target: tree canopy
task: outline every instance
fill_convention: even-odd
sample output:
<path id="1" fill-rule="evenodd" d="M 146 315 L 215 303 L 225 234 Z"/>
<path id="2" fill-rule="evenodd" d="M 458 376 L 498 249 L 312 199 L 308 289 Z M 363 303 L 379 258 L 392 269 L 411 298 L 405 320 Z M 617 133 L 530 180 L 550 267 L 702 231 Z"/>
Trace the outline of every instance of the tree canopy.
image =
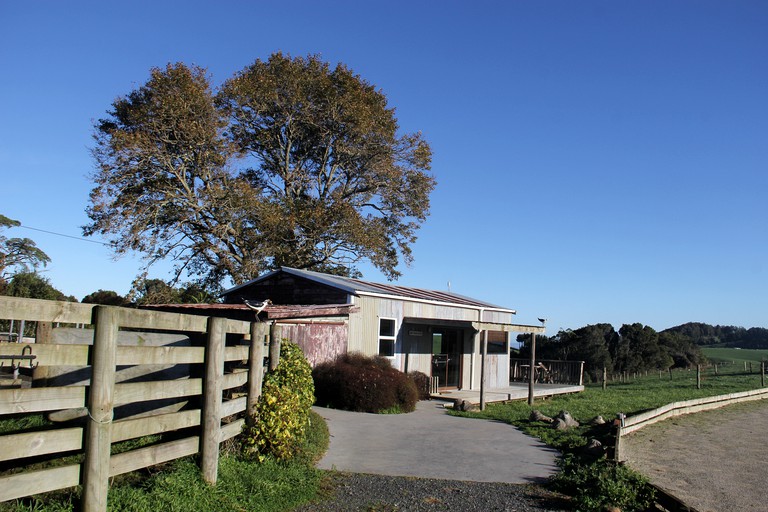
<path id="1" fill-rule="evenodd" d="M 412 262 L 411 246 L 429 211 L 429 196 L 436 183 L 430 172 L 432 150 L 420 134 L 401 134 L 395 114 L 383 93 L 342 64 L 332 67 L 315 56 L 293 58 L 279 53 L 243 69 L 215 91 L 204 69 L 179 63 L 153 69 L 147 83 L 114 102 L 106 118 L 96 122 L 93 155 L 96 163 L 85 235 L 100 234 L 109 238 L 116 252 L 136 251 L 145 255 L 147 268 L 157 260 L 171 258 L 177 263 L 175 279 L 185 273 L 209 289 L 226 277 L 239 284 L 270 268 L 289 266 L 345 275 L 358 275 L 356 264 L 367 259 L 390 278 L 399 277 L 398 264 Z"/>
<path id="2" fill-rule="evenodd" d="M 116 292 L 111 290 L 106 290 L 100 289 L 89 294 L 82 298 L 81 302 L 88 304 L 96 304 L 118 306 L 124 306 L 128 304 L 127 299 Z"/>
<path id="3" fill-rule="evenodd" d="M 77 302 L 76 298 L 71 296 L 67 296 L 51 284 L 50 280 L 34 272 L 21 272 L 14 275 L 6 287 L 3 294 L 9 296 L 62 301 Z"/>
<path id="4" fill-rule="evenodd" d="M 727 326 L 713 325 L 697 322 L 689 322 L 663 331 L 662 334 L 679 335 L 691 340 L 698 345 L 712 345 L 756 349 L 763 349 L 768 348 L 768 328 L 760 327 L 747 328 L 736 326 Z"/>
<path id="5" fill-rule="evenodd" d="M 50 258 L 40 249 L 39 249 L 34 241 L 28 238 L 10 238 L 0 235 L 0 280 L 7 282 L 15 275 L 19 273 L 24 273 L 33 272 L 41 266 L 45 266 L 50 262 Z M 20 222 L 9 218 L 0 214 L 0 229 L 5 229 L 20 226 Z"/>
<path id="6" fill-rule="evenodd" d="M 698 346 L 688 336 L 667 332 L 657 333 L 653 328 L 638 323 L 622 325 L 618 332 L 608 322 L 586 326 L 573 330 L 564 330 L 551 337 L 537 336 L 537 357 L 541 359 L 568 360 L 585 361 L 585 373 L 593 380 L 599 380 L 604 367 L 612 374 L 626 372 L 631 373 L 675 367 L 690 367 L 705 360 Z M 517 336 L 517 341 L 524 343 L 520 351 L 520 357 L 530 357 L 530 334 Z"/>

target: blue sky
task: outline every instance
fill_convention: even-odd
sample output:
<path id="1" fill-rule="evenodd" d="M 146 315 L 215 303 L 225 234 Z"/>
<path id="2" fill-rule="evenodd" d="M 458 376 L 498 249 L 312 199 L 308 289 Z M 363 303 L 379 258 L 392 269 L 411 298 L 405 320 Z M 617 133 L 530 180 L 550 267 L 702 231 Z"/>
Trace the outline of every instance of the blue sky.
<path id="1" fill-rule="evenodd" d="M 386 93 L 404 132 L 422 131 L 434 149 L 433 172 L 438 181 L 430 215 L 414 248 L 415 263 L 402 271 L 401 285 L 450 290 L 518 310 L 519 323 L 536 323 L 536 317 L 549 317 L 549 333 L 599 322 L 647 324 L 659 330 L 691 320 L 725 325 L 768 326 L 768 233 L 768 3 L 761 1 L 536 1 L 240 2 L 156 1 L 112 2 L 0 1 L 0 175 L 3 179 L 0 212 L 30 227 L 77 236 L 87 220 L 92 122 L 105 114 L 114 99 L 147 81 L 149 68 L 179 61 L 207 67 L 217 85 L 255 60 L 278 50 L 294 55 L 319 54 L 330 63 L 343 62 Z M 114 261 L 105 246 L 16 227 L 5 235 L 31 237 L 53 258 L 45 273 L 56 287 L 79 298 L 100 288 L 126 293 L 141 263 L 137 256 Z M 365 279 L 383 281 L 381 274 L 364 265 Z"/>

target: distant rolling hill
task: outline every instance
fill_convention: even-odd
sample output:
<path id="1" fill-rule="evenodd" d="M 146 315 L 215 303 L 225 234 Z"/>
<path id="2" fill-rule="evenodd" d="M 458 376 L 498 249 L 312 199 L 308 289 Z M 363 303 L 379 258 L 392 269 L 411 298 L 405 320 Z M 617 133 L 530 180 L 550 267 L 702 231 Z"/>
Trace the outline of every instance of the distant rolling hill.
<path id="1" fill-rule="evenodd" d="M 727 363 L 759 362 L 763 360 L 768 361 L 768 349 L 744 349 L 716 347 L 701 347 L 702 352 L 710 362 Z"/>

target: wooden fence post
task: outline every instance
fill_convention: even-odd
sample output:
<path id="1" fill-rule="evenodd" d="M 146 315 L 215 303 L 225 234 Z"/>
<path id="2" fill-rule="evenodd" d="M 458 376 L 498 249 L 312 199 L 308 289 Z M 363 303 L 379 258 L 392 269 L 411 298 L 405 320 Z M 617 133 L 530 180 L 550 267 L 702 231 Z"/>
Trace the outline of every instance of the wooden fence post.
<path id="1" fill-rule="evenodd" d="M 249 369 L 248 392 L 246 415 L 246 422 L 251 427 L 253 423 L 253 415 L 256 404 L 261 393 L 263 378 L 263 367 L 265 339 L 268 334 L 269 329 L 268 324 L 260 322 L 252 322 L 250 327 L 251 343 L 249 354 Z"/>
<path id="2" fill-rule="evenodd" d="M 761 387 L 765 387 L 765 361 L 761 361 Z"/>
<path id="3" fill-rule="evenodd" d="M 36 325 L 35 344 L 48 344 L 52 343 L 52 322 L 41 321 L 37 321 Z M 49 374 L 49 366 L 40 366 L 34 368 L 32 372 L 32 387 L 46 387 Z"/>
<path id="4" fill-rule="evenodd" d="M 602 388 L 603 390 L 607 389 L 607 367 L 604 366 L 603 368 L 602 379 Z"/>
<path id="5" fill-rule="evenodd" d="M 208 321 L 208 334 L 205 355 L 205 375 L 203 397 L 203 415 L 200 453 L 201 451 L 201 469 L 204 480 L 215 485 L 217 478 L 221 424 L 221 414 L 226 332 L 227 319 L 219 317 L 210 317 Z"/>
<path id="6" fill-rule="evenodd" d="M 271 371 L 275 369 L 279 363 L 280 356 L 281 336 L 281 329 L 275 321 L 270 325 L 269 360 L 269 370 Z"/>
<path id="7" fill-rule="evenodd" d="M 481 363 L 480 386 L 480 410 L 485 410 L 486 406 L 485 389 L 486 372 L 487 344 L 487 330 L 482 330 L 481 353 Z"/>
<path id="8" fill-rule="evenodd" d="M 696 378 L 697 384 L 697 389 L 701 389 L 701 366 L 699 363 L 697 366 Z"/>
<path id="9" fill-rule="evenodd" d="M 83 510 L 87 512 L 102 512 L 107 510 L 107 498 L 109 483 L 111 440 L 111 434 L 116 367 L 116 350 L 120 313 L 118 308 L 111 306 L 95 306 L 92 323 L 95 327 L 94 341 L 90 355 L 92 369 L 88 400 L 88 417 L 85 438 L 85 456 L 83 464 Z"/>
<path id="10" fill-rule="evenodd" d="M 536 352 L 536 346 L 535 333 L 531 333 L 531 347 L 528 390 L 528 406 L 534 406 L 535 388 L 535 374 Z"/>

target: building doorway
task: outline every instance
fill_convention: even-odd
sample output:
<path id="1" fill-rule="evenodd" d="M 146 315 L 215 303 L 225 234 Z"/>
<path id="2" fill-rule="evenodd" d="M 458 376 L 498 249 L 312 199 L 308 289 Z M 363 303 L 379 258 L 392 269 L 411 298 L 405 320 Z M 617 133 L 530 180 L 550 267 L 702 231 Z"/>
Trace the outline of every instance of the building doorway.
<path id="1" fill-rule="evenodd" d="M 439 327 L 432 328 L 432 377 L 438 377 L 438 389 L 455 389 L 459 387 L 461 380 L 462 345 L 461 340 L 461 330 Z"/>

